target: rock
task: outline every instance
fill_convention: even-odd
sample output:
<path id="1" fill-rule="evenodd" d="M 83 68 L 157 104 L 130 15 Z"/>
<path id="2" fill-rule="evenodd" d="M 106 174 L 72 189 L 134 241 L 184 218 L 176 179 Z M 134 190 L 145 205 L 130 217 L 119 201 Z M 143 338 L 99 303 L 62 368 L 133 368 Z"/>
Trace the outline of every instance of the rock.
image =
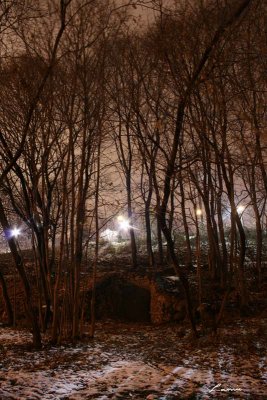
<path id="1" fill-rule="evenodd" d="M 151 304 L 150 306 L 151 322 L 157 324 L 165 323 L 169 322 L 180 321 L 184 319 L 186 315 L 186 308 L 185 301 L 177 289 L 173 292 L 166 292 L 162 286 L 158 286 L 157 282 L 152 282 L 150 290 L 151 294 Z"/>

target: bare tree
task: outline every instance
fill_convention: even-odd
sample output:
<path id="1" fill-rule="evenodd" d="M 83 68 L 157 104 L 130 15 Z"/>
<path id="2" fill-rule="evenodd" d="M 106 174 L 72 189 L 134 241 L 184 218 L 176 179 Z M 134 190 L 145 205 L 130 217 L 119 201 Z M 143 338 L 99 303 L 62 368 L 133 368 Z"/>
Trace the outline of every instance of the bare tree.
<path id="1" fill-rule="evenodd" d="M 178 99 L 175 128 L 171 147 L 171 151 L 165 174 L 163 196 L 160 212 L 162 229 L 168 244 L 169 250 L 175 269 L 181 280 L 185 293 L 187 301 L 187 308 L 193 331 L 196 333 L 196 328 L 192 308 L 192 304 L 189 287 L 188 280 L 180 266 L 175 251 L 174 244 L 171 233 L 166 222 L 166 214 L 171 192 L 171 183 L 172 177 L 176 169 L 176 158 L 180 143 L 184 120 L 185 111 L 190 101 L 192 93 L 197 85 L 201 76 L 203 76 L 204 70 L 211 66 L 213 53 L 216 48 L 221 44 L 226 32 L 230 30 L 236 23 L 249 6 L 251 1 L 247 0 L 241 2 L 229 15 L 228 9 L 228 17 L 220 21 L 218 26 L 215 27 L 213 32 L 208 40 L 204 42 L 198 58 L 194 58 L 189 66 L 188 76 L 184 83 L 182 90 Z M 176 64 L 173 64 L 168 53 L 168 49 L 165 47 L 164 51 L 168 62 L 172 70 L 175 78 L 176 70 Z M 162 14 L 161 21 L 161 30 L 163 33 L 167 26 Z M 242 227 L 239 223 L 240 231 L 242 235 Z M 245 256 L 243 251 L 241 259 Z M 186 57 L 184 60 L 187 65 Z"/>

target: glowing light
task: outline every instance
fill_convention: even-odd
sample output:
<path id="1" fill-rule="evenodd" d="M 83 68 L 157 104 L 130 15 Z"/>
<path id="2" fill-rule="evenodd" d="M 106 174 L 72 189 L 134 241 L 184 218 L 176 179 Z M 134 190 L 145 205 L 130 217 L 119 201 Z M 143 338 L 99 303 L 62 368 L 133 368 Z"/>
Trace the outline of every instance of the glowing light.
<path id="1" fill-rule="evenodd" d="M 136 228 L 131 225 L 130 226 L 130 221 L 123 216 L 121 215 L 120 214 L 117 218 L 119 225 L 119 229 L 122 230 L 126 231 L 130 229 L 130 228 L 133 229 L 138 229 Z"/>
<path id="2" fill-rule="evenodd" d="M 246 208 L 242 205 L 241 205 L 237 207 L 237 211 L 239 214 L 243 212 L 245 209 Z"/>
<path id="3" fill-rule="evenodd" d="M 131 228 L 130 222 L 122 215 L 119 215 L 117 218 L 119 225 L 119 229 L 124 230 L 122 231 L 126 231 L 130 228 Z"/>
<path id="4" fill-rule="evenodd" d="M 201 209 L 196 209 L 196 214 L 197 216 L 201 216 L 203 213 Z"/>
<path id="5" fill-rule="evenodd" d="M 11 237 L 15 237 L 15 238 L 19 236 L 21 232 L 19 228 L 16 227 L 14 228 L 10 231 Z"/>
<path id="6" fill-rule="evenodd" d="M 129 229 L 130 227 L 129 221 L 127 220 L 123 220 L 119 222 L 120 229 L 125 230 L 125 231 Z"/>

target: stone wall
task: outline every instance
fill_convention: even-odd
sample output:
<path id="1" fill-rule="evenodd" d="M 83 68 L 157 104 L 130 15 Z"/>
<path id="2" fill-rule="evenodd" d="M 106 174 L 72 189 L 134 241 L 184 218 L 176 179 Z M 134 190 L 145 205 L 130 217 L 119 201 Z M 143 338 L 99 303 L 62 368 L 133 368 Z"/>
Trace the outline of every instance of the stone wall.
<path id="1" fill-rule="evenodd" d="M 156 324 L 160 324 L 169 322 L 180 321 L 184 319 L 186 314 L 186 309 L 185 302 L 182 296 L 176 293 L 169 293 L 163 290 L 159 287 L 157 283 L 152 281 L 150 287 L 150 293 L 151 297 L 150 304 L 150 319 L 152 323 Z"/>
<path id="2" fill-rule="evenodd" d="M 107 318 L 125 320 L 136 322 L 150 322 L 157 324 L 184 320 L 186 312 L 185 302 L 180 289 L 178 281 L 169 282 L 163 277 L 159 277 L 151 279 L 145 276 L 132 275 L 123 276 L 116 274 L 111 275 L 104 277 L 97 283 L 96 296 L 96 314 L 98 319 L 103 319 Z"/>

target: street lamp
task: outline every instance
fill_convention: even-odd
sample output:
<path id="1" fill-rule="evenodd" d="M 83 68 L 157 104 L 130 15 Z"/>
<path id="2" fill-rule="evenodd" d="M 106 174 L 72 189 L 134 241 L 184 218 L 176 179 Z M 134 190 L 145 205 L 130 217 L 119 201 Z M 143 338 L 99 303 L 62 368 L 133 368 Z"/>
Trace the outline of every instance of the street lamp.
<path id="1" fill-rule="evenodd" d="M 15 237 L 16 238 L 20 235 L 21 231 L 19 228 L 15 227 L 11 229 L 10 234 L 11 237 Z"/>
<path id="2" fill-rule="evenodd" d="M 201 216 L 203 213 L 201 209 L 196 209 L 196 214 L 197 216 Z"/>
<path id="3" fill-rule="evenodd" d="M 131 227 L 129 221 L 130 220 L 125 219 L 125 217 L 120 215 L 117 219 L 119 223 L 119 228 L 125 231 L 126 231 Z"/>

